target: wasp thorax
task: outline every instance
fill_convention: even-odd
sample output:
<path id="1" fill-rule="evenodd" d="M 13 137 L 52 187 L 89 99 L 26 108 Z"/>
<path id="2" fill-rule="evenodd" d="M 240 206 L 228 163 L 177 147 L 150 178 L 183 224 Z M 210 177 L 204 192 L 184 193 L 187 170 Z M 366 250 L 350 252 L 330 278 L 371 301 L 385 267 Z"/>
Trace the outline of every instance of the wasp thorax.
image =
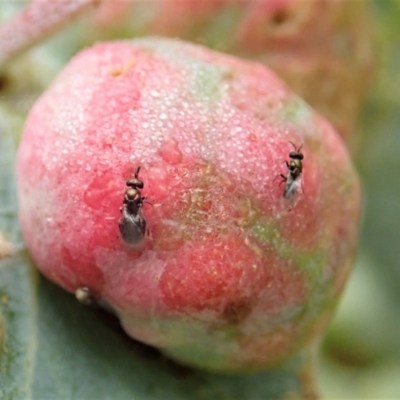
<path id="1" fill-rule="evenodd" d="M 125 191 L 124 200 L 129 203 L 132 202 L 137 202 L 141 201 L 141 196 L 140 191 L 134 188 L 132 188 Z"/>

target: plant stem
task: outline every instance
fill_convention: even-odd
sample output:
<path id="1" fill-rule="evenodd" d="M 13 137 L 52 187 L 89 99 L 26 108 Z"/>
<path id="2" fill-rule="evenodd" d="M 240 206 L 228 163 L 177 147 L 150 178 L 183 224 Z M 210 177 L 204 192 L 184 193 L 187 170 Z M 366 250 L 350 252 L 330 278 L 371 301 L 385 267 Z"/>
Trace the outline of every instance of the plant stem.
<path id="1" fill-rule="evenodd" d="M 0 27 L 0 66 L 2 66 L 26 50 L 68 24 L 72 19 L 82 14 L 85 10 L 98 4 L 99 0 L 34 0 L 31 4 L 24 9 L 13 18 Z"/>

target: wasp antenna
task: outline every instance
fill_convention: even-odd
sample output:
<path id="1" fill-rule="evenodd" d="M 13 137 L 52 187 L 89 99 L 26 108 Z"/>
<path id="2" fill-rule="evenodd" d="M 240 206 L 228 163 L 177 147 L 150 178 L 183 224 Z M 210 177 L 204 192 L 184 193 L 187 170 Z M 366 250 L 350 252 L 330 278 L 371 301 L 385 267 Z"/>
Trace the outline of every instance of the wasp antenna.
<path id="1" fill-rule="evenodd" d="M 138 179 L 139 171 L 140 173 L 141 166 L 138 166 L 135 171 L 134 176 L 137 180 Z"/>
<path id="2" fill-rule="evenodd" d="M 303 142 L 297 150 L 297 152 L 300 152 L 301 148 L 302 150 L 303 144 Z"/>
<path id="3" fill-rule="evenodd" d="M 300 153 L 301 150 L 303 146 L 303 143 L 297 148 L 295 144 L 296 143 L 291 142 L 293 141 L 288 141 L 294 148 L 296 153 Z"/>

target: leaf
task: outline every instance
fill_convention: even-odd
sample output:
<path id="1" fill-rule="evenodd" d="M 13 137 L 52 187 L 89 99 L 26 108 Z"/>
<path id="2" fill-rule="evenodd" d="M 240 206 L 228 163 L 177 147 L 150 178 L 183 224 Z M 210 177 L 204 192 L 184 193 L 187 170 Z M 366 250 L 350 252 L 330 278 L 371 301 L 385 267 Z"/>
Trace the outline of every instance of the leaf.
<path id="1" fill-rule="evenodd" d="M 32 357 L 33 347 L 35 342 L 33 325 L 34 321 L 34 309 L 30 300 L 33 294 L 31 282 L 32 276 L 26 266 L 16 264 L 14 260 L 9 260 L 1 262 L 0 273 L 0 296 L 1 312 L 4 319 L 3 326 L 4 330 L 3 334 L 4 338 L 1 356 L 0 372 L 1 374 L 0 397 L 6 399 L 17 399 L 29 398 L 29 387 L 31 386 L 32 364 Z"/>

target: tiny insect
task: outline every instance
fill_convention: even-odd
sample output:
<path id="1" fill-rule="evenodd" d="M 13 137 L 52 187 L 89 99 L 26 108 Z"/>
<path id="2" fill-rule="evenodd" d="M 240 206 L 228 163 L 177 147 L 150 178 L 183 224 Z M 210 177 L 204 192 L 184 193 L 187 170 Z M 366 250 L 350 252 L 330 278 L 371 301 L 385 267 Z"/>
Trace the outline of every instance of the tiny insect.
<path id="1" fill-rule="evenodd" d="M 303 145 L 297 148 L 293 142 L 288 142 L 292 144 L 295 150 L 290 152 L 289 156 L 291 160 L 290 163 L 286 160 L 286 165 L 288 169 L 287 175 L 279 174 L 282 179 L 281 183 L 285 181 L 285 186 L 283 192 L 283 197 L 288 200 L 293 198 L 299 191 L 301 183 L 301 178 L 303 167 L 302 161 L 304 156 L 300 151 Z"/>
<path id="2" fill-rule="evenodd" d="M 123 204 L 120 210 L 122 215 L 119 221 L 119 229 L 122 237 L 125 242 L 132 245 L 140 242 L 144 238 L 146 230 L 146 222 L 142 215 L 142 207 L 146 197 L 142 197 L 139 189 L 143 189 L 144 185 L 143 181 L 138 178 L 140 166 L 135 169 L 134 178 L 128 180 L 125 184 L 129 187 L 124 194 Z"/>

